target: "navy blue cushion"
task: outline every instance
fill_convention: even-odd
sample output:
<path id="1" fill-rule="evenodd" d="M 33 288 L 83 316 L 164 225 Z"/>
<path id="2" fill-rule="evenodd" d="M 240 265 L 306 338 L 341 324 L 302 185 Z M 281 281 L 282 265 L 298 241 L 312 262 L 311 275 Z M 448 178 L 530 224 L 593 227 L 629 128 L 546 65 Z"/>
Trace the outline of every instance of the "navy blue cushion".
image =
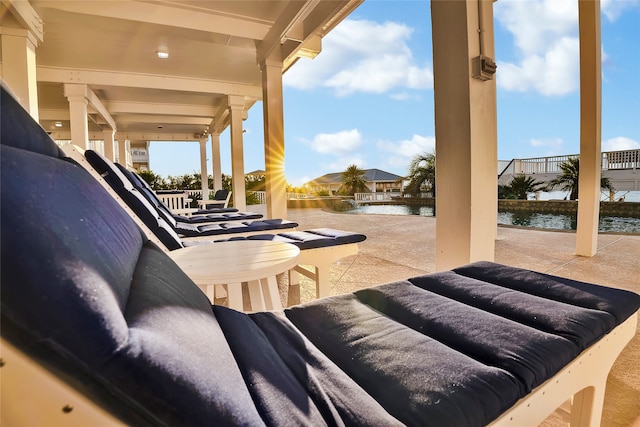
<path id="1" fill-rule="evenodd" d="M 116 166 L 100 154 L 92 150 L 85 151 L 85 157 L 91 165 L 138 217 L 156 236 L 168 249 L 173 250 L 178 249 L 183 247 L 182 242 L 171 225 L 162 218 L 155 207 L 136 189 L 132 185 L 126 177 L 119 171 Z"/>
<path id="2" fill-rule="evenodd" d="M 513 375 L 502 369 L 486 365 L 442 343 L 423 332 L 410 328 L 363 303 L 354 294 L 322 299 L 299 307 L 294 307 L 285 311 L 287 316 L 304 335 L 393 416 L 406 425 L 465 426 L 484 425 L 515 403 L 523 395 L 523 387 Z"/>
<path id="3" fill-rule="evenodd" d="M 0 139 L 2 145 L 20 148 L 30 151 L 55 157 L 62 157 L 62 152 L 40 125 L 34 121 L 29 114 L 17 101 L 13 96 L 7 93 L 3 83 L 0 82 L 2 86 L 0 97 L 0 110 L 2 113 Z"/>
<path id="4" fill-rule="evenodd" d="M 280 219 L 267 219 L 248 222 L 249 221 L 221 223 L 199 224 L 191 224 L 177 223 L 175 229 L 176 232 L 187 237 L 211 236 L 231 234 L 252 232 L 269 231 L 295 228 L 298 224 L 292 221 Z"/>
<path id="5" fill-rule="evenodd" d="M 55 340 L 67 343 L 69 349 L 76 353 L 94 355 L 87 363 L 99 365 L 107 355 L 127 340 L 128 328 L 120 312 L 126 306 L 129 290 L 129 285 L 141 246 L 146 239 L 136 225 L 95 180 L 83 169 L 75 164 L 32 152 L 1 145 L 2 195 L 1 213 L 2 229 L 2 314 L 10 317 L 21 316 L 23 326 L 37 330 L 45 328 L 56 318 L 59 326 L 51 332 Z M 64 287 L 65 293 L 56 291 L 54 284 Z M 22 286 L 3 286 L 12 280 Z M 50 289 L 40 289 L 49 282 L 54 286 Z M 82 339 L 76 339 L 80 335 L 87 335 Z M 23 310 L 27 303 L 29 310 Z"/>
<path id="6" fill-rule="evenodd" d="M 530 294 L 539 296 L 584 307 L 608 312 L 616 318 L 617 322 L 622 322 L 638 309 L 640 298 L 637 294 L 629 292 L 611 292 L 611 288 L 558 277 L 490 262 L 481 262 L 457 268 L 453 271 L 459 274 Z"/>
<path id="7" fill-rule="evenodd" d="M 130 182 L 158 211 L 161 217 L 170 224 L 175 225 L 176 222 L 187 223 L 192 224 L 196 223 L 219 222 L 237 220 L 243 220 L 258 219 L 262 217 L 261 214 L 246 212 L 238 213 L 236 208 L 223 212 L 208 212 L 202 215 L 196 215 L 188 217 L 172 214 L 169 209 L 156 195 L 146 182 L 137 174 L 131 171 L 116 162 L 115 166 Z M 163 193 L 172 194 L 183 194 L 183 191 L 166 191 Z"/>
<path id="8" fill-rule="evenodd" d="M 555 374 L 587 347 L 625 320 L 640 307 L 640 296 L 631 292 L 597 286 L 492 263 L 480 262 L 446 272 L 417 277 L 404 281 L 361 290 L 354 294 L 328 298 L 285 310 L 286 315 L 305 336 L 394 416 L 404 423 L 420 425 L 486 425 L 521 398 Z"/>
<path id="9" fill-rule="evenodd" d="M 325 228 L 320 229 L 315 229 L 304 231 L 281 232 L 276 235 L 269 234 L 263 235 L 255 235 L 240 237 L 233 237 L 225 240 L 263 240 L 281 242 L 293 244 L 302 250 L 328 247 L 337 245 L 353 243 L 358 243 L 366 240 L 366 236 L 361 234 Z"/>

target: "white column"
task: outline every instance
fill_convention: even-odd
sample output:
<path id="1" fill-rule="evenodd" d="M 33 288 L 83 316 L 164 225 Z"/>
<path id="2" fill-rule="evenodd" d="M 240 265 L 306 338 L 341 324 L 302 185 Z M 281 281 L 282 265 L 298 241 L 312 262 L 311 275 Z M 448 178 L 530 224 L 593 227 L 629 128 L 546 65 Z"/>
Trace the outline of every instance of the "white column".
<path id="1" fill-rule="evenodd" d="M 37 88 L 36 71 L 36 58 L 35 49 L 37 45 L 37 38 L 28 30 L 15 28 L 1 27 L 0 35 L 2 50 L 2 67 L 0 75 L 8 85 L 18 98 L 21 105 L 27 110 L 34 120 L 39 121 Z"/>
<path id="2" fill-rule="evenodd" d="M 267 213 L 267 218 L 287 218 L 287 211 L 286 181 L 285 168 L 284 124 L 283 105 L 282 74 L 282 62 L 278 60 L 268 59 L 260 63 L 262 72 L 264 138 L 266 183 Z"/>
<path id="3" fill-rule="evenodd" d="M 108 130 L 103 130 L 104 148 L 104 154 L 109 160 L 114 161 L 115 156 L 114 155 L 114 145 L 115 131 L 111 129 L 106 129 Z"/>
<path id="4" fill-rule="evenodd" d="M 230 96 L 228 101 L 230 112 L 230 122 L 232 173 L 232 195 L 234 203 L 234 207 L 242 211 L 246 211 L 246 193 L 244 175 L 243 137 L 242 121 L 244 112 L 244 98 L 239 96 Z"/>
<path id="5" fill-rule="evenodd" d="M 576 254 L 591 257 L 597 253 L 599 210 L 601 170 L 601 47 L 600 0 L 579 0 L 580 79 L 580 160 L 577 227 L 576 236 Z"/>
<path id="6" fill-rule="evenodd" d="M 216 132 L 211 134 L 211 153 L 212 157 L 211 161 L 212 163 L 213 185 L 213 192 L 222 189 L 222 176 L 221 167 L 220 144 L 220 134 Z"/>
<path id="7" fill-rule="evenodd" d="M 69 102 L 70 116 L 70 122 L 71 140 L 73 144 L 85 149 L 89 149 L 87 110 L 88 101 L 87 92 L 87 85 L 83 84 L 64 84 L 64 94 L 67 98 Z"/>
<path id="8" fill-rule="evenodd" d="M 123 165 L 121 166 L 127 167 L 127 154 L 130 144 L 129 140 L 123 139 L 119 139 L 118 142 L 119 164 Z"/>
<path id="9" fill-rule="evenodd" d="M 206 157 L 206 145 L 207 139 L 199 139 L 200 149 L 200 160 L 201 178 L 202 200 L 209 200 L 208 175 Z"/>
<path id="10" fill-rule="evenodd" d="M 483 81 L 472 77 L 472 59 L 480 55 L 479 23 L 480 7 L 484 10 L 482 22 L 484 55 L 494 58 L 492 0 L 482 0 L 482 6 L 477 0 L 461 1 L 435 0 L 431 2 L 433 37 L 436 156 L 437 185 L 436 200 L 436 270 L 445 270 L 474 261 L 494 259 L 497 215 L 497 176 L 495 166 L 497 162 L 496 88 L 494 79 Z"/>

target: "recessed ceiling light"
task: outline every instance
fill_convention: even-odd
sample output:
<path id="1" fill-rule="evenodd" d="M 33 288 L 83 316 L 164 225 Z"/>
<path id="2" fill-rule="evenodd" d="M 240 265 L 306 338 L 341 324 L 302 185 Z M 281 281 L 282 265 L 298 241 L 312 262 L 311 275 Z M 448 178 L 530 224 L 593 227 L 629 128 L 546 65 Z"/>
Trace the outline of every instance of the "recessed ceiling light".
<path id="1" fill-rule="evenodd" d="M 159 58 L 163 59 L 167 59 L 169 56 L 169 52 L 167 51 L 160 50 L 156 52 L 158 57 Z"/>
<path id="2" fill-rule="evenodd" d="M 62 122 L 56 121 L 54 124 L 54 126 L 60 128 L 58 127 L 62 127 Z"/>
<path id="3" fill-rule="evenodd" d="M 160 125 L 156 127 L 159 129 L 162 129 L 163 127 L 164 126 Z"/>

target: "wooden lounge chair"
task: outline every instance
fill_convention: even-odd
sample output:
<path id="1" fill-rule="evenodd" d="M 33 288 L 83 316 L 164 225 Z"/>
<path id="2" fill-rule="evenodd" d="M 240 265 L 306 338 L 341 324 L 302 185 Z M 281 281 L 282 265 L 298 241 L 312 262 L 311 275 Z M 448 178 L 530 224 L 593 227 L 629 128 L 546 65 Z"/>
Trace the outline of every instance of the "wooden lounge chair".
<path id="1" fill-rule="evenodd" d="M 279 312 L 242 313 L 212 304 L 178 266 L 144 234 L 131 217 L 84 168 L 70 161 L 4 90 L 0 96 L 1 259 L 2 425 L 251 425 L 453 425 L 458 426 L 507 425 L 537 425 L 548 413 L 573 396 L 571 416 L 576 425 L 598 424 L 608 369 L 636 329 L 640 296 L 634 293 L 485 262 L 327 298 Z"/>

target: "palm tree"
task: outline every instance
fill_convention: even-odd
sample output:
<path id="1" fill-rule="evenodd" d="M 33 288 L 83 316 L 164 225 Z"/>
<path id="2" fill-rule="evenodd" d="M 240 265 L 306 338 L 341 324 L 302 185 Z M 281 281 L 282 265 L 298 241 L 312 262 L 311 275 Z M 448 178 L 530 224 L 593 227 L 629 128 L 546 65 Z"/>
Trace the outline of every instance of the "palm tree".
<path id="1" fill-rule="evenodd" d="M 546 184 L 537 181 L 532 177 L 528 177 L 524 175 L 516 175 L 506 188 L 506 198 L 523 200 L 527 200 L 527 193 L 533 193 L 544 190 L 546 186 Z"/>
<path id="2" fill-rule="evenodd" d="M 365 171 L 354 164 L 348 166 L 346 170 L 342 174 L 342 179 L 343 185 L 339 191 L 341 194 L 352 195 L 357 192 L 365 192 L 368 190 L 366 186 L 366 180 L 364 176 Z"/>
<path id="3" fill-rule="evenodd" d="M 425 153 L 416 156 L 411 161 L 409 165 L 409 172 L 408 177 L 410 181 L 406 188 L 405 186 L 405 191 L 413 196 L 417 196 L 424 187 L 427 191 L 431 190 L 434 198 L 436 189 L 435 182 L 436 175 L 435 166 L 435 153 Z"/>
<path id="4" fill-rule="evenodd" d="M 579 157 L 573 157 L 559 165 L 560 169 L 562 170 L 562 174 L 548 183 L 547 190 L 550 191 L 558 187 L 563 191 L 570 191 L 569 200 L 576 200 L 578 197 L 579 169 Z M 605 177 L 601 177 L 601 189 L 605 189 L 611 191 L 616 191 L 609 179 Z"/>

